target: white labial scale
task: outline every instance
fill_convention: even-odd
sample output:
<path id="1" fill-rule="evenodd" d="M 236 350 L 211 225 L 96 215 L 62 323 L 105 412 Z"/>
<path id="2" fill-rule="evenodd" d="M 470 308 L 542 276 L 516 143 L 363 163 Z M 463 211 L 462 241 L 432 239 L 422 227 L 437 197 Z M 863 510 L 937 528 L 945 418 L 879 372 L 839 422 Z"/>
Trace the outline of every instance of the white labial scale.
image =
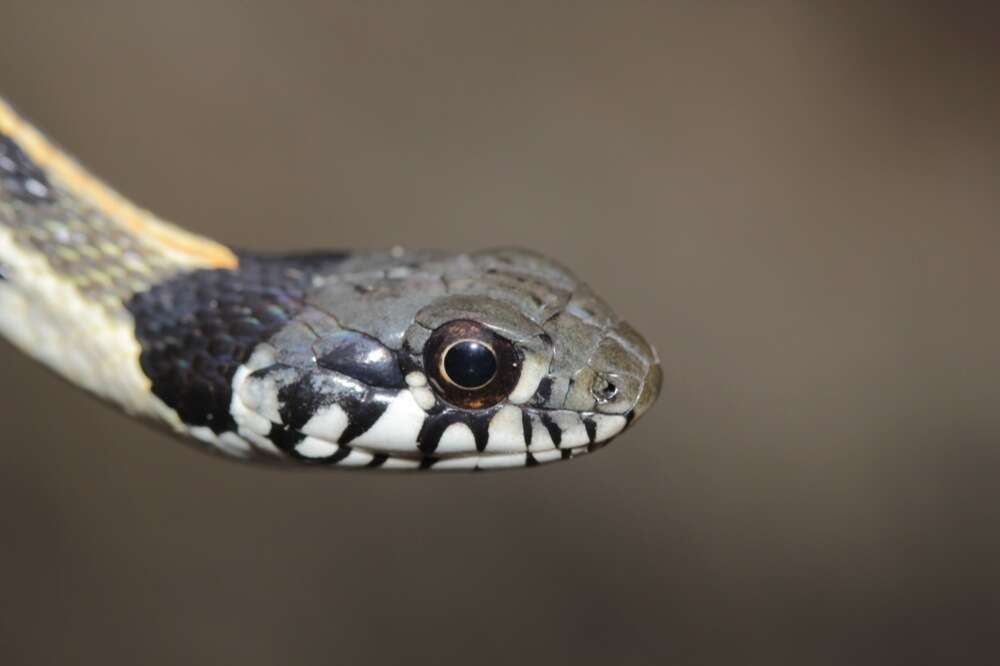
<path id="1" fill-rule="evenodd" d="M 248 442 L 234 433 L 228 432 L 217 434 L 207 427 L 203 426 L 195 426 L 188 429 L 191 436 L 196 439 L 209 445 L 223 453 L 231 456 L 245 459 L 252 456 L 253 450 Z"/>
<path id="2" fill-rule="evenodd" d="M 389 457 L 379 469 L 405 470 L 410 470 L 419 469 L 420 461 L 404 458 L 397 458 Z"/>
<path id="3" fill-rule="evenodd" d="M 177 432 L 187 432 L 176 413 L 151 392 L 151 383 L 139 366 L 140 346 L 129 314 L 122 308 L 120 312 L 111 312 L 89 299 L 70 282 L 56 275 L 43 255 L 17 244 L 10 229 L 0 226 L 0 261 L 8 275 L 8 280 L 0 285 L 0 331 L 18 347 L 74 383 L 103 398 L 119 405 L 128 413 L 148 416 L 164 421 Z"/>
<path id="4" fill-rule="evenodd" d="M 257 451 L 265 453 L 273 457 L 282 457 L 286 455 L 267 437 L 271 428 L 271 422 L 262 416 L 247 408 L 240 396 L 238 389 L 253 370 L 251 366 L 244 364 L 239 367 L 235 373 L 231 384 L 232 398 L 230 405 L 230 413 L 237 425 L 239 435 L 250 443 Z"/>
<path id="5" fill-rule="evenodd" d="M 510 453 L 527 450 L 524 438 L 521 409 L 513 405 L 506 405 L 495 414 L 491 420 L 488 428 L 489 436 L 486 450 L 492 453 Z"/>
<path id="6" fill-rule="evenodd" d="M 307 458 L 320 459 L 329 457 L 337 453 L 340 447 L 333 443 L 314 437 L 307 437 L 294 446 L 297 453 Z"/>
<path id="7" fill-rule="evenodd" d="M 560 459 L 562 455 L 562 452 L 556 449 L 546 450 L 537 452 L 533 452 L 533 456 L 537 462 L 542 464 L 555 461 Z"/>
<path id="8" fill-rule="evenodd" d="M 247 441 L 235 433 L 231 432 L 225 432 L 218 436 L 217 441 L 218 448 L 231 455 L 242 458 L 250 458 L 253 454 L 253 449 Z"/>
<path id="9" fill-rule="evenodd" d="M 296 452 L 305 457 L 315 459 L 321 459 L 328 458 L 340 451 L 342 447 L 314 437 L 307 437 L 295 446 Z M 369 452 L 352 449 L 348 455 L 336 463 L 338 466 L 353 467 L 360 467 L 366 465 L 372 460 L 373 456 Z"/>
<path id="10" fill-rule="evenodd" d="M 484 456 L 479 457 L 477 467 L 481 469 L 494 469 L 518 467 L 524 467 L 527 463 L 525 454 L 508 454 Z"/>
<path id="11" fill-rule="evenodd" d="M 265 437 L 270 431 L 271 422 L 255 411 L 247 407 L 242 398 L 240 389 L 252 369 L 246 365 L 241 365 L 234 374 L 231 384 L 232 399 L 230 405 L 230 413 L 237 424 L 241 434 L 251 432 Z"/>
<path id="12" fill-rule="evenodd" d="M 338 404 L 334 403 L 326 407 L 321 408 L 306 424 L 301 430 L 305 434 L 330 443 L 336 443 L 348 424 L 348 417 L 346 413 Z"/>
<path id="13" fill-rule="evenodd" d="M 560 448 L 567 448 L 579 446 L 589 443 L 589 437 L 581 419 L 575 412 L 565 411 L 552 411 L 549 415 L 562 432 L 562 436 L 560 444 Z"/>
<path id="14" fill-rule="evenodd" d="M 373 455 L 369 452 L 357 449 L 352 449 L 352 451 L 344 458 L 337 463 L 338 466 L 349 467 L 363 467 L 372 461 Z"/>
<path id="15" fill-rule="evenodd" d="M 275 350 L 270 344 L 262 343 L 257 346 L 249 359 L 237 369 L 231 382 L 231 390 L 233 397 L 230 408 L 232 415 L 236 417 L 236 401 L 241 403 L 240 411 L 256 415 L 268 423 L 265 428 L 258 420 L 254 431 L 265 434 L 269 431 L 271 422 L 281 423 L 278 411 L 277 388 L 273 378 L 250 378 L 251 373 L 275 364 Z"/>
<path id="16" fill-rule="evenodd" d="M 249 431 L 244 431 L 241 429 L 239 434 L 248 440 L 255 448 L 257 451 L 262 452 L 276 458 L 287 458 L 287 454 L 279 449 L 270 439 L 265 436 Z"/>
<path id="17" fill-rule="evenodd" d="M 451 423 L 442 434 L 435 452 L 437 454 L 462 453 L 467 453 L 476 452 L 474 436 L 470 428 L 464 423 Z"/>
<path id="18" fill-rule="evenodd" d="M 449 458 L 441 460 L 433 465 L 432 470 L 467 470 L 476 468 L 481 458 L 478 456 L 460 456 L 462 457 Z"/>
<path id="19" fill-rule="evenodd" d="M 203 426 L 193 426 L 188 429 L 190 435 L 195 439 L 204 443 L 214 446 L 217 439 L 215 433 L 207 427 Z"/>
<path id="20" fill-rule="evenodd" d="M 555 445 L 547 428 L 541 423 L 540 419 L 532 418 L 532 441 L 529 450 L 534 453 L 540 451 L 555 450 Z"/>
<path id="21" fill-rule="evenodd" d="M 596 442 L 604 441 L 616 435 L 623 430 L 626 424 L 626 420 L 624 416 L 612 415 L 599 415 L 593 415 L 596 425 Z"/>
<path id="22" fill-rule="evenodd" d="M 417 436 L 427 414 L 416 401 L 411 390 L 400 390 L 392 400 L 386 409 L 372 427 L 351 442 L 370 450 L 382 452 L 402 451 L 415 452 Z"/>
<path id="23" fill-rule="evenodd" d="M 280 411 L 280 402 L 278 396 L 279 386 L 274 376 L 266 376 L 264 377 L 247 377 L 239 386 L 237 390 L 241 400 L 246 407 L 274 423 L 281 423 Z"/>

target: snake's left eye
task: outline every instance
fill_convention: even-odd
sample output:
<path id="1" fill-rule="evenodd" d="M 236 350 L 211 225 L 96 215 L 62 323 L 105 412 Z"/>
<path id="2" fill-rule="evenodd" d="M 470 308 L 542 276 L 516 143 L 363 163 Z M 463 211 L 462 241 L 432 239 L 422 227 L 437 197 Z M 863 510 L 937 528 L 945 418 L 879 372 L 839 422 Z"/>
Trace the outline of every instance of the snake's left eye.
<path id="1" fill-rule="evenodd" d="M 502 401 L 514 389 L 520 375 L 520 358 L 513 344 L 495 333 L 489 328 L 471 320 L 454 320 L 441 326 L 433 332 L 426 345 L 424 353 L 424 368 L 438 392 L 449 402 L 462 408 L 477 409 L 492 406 Z"/>
<path id="2" fill-rule="evenodd" d="M 441 376 L 447 381 L 467 390 L 474 390 L 484 388 L 495 378 L 497 371 L 497 360 L 495 351 L 484 343 L 474 340 L 460 340 L 453 344 L 444 352 L 442 361 Z"/>

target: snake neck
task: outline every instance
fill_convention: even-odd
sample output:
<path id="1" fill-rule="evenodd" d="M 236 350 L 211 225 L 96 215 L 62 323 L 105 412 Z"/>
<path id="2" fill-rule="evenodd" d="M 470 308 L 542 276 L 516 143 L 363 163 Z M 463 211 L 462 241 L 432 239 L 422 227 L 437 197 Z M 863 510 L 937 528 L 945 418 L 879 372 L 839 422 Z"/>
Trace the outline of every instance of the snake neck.
<path id="1" fill-rule="evenodd" d="M 16 113 L 10 105 L 0 99 L 0 153 L 4 160 L 0 173 L 7 190 L 6 203 L 42 208 L 49 206 L 50 219 L 57 221 L 64 217 L 69 222 L 76 222 L 74 231 L 86 234 L 94 241 L 106 240 L 109 230 L 134 240 L 143 251 L 143 257 L 156 256 L 179 267 L 196 268 L 233 268 L 239 264 L 236 255 L 225 246 L 164 221 L 129 201 L 90 173 L 72 158 L 55 146 L 39 131 Z M 6 216 L 0 223 L 14 225 L 18 216 Z M 104 258 L 107 264 L 119 255 Z"/>
<path id="2" fill-rule="evenodd" d="M 173 277 L 201 270 L 233 270 L 240 262 L 230 249 L 169 224 L 133 204 L 90 174 L 0 100 L 0 331 L 17 346 L 73 382 L 135 414 L 163 419 L 180 429 L 177 416 L 150 392 L 150 380 L 139 368 L 141 349 L 127 305 L 132 298 Z"/>

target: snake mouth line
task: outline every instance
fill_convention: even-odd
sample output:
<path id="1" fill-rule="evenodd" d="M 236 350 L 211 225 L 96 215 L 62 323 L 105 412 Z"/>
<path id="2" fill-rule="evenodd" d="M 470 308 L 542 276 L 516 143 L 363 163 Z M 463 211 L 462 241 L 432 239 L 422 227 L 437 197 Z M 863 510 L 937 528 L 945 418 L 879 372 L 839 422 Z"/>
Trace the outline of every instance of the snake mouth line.
<path id="1" fill-rule="evenodd" d="M 607 442 L 601 442 L 594 444 L 584 444 L 560 448 L 552 447 L 541 448 L 519 452 L 452 452 L 429 456 L 421 454 L 398 451 L 391 453 L 380 453 L 366 447 L 339 446 L 339 450 L 347 450 L 345 457 L 338 463 L 347 466 L 395 469 L 474 470 L 485 470 L 529 467 L 577 457 L 602 447 Z M 321 465 L 326 461 L 315 461 Z M 366 463 L 363 458 L 369 458 Z"/>
<path id="2" fill-rule="evenodd" d="M 416 451 L 395 450 L 391 451 L 380 450 L 364 445 L 336 444 L 325 442 L 332 450 L 322 457 L 295 455 L 296 460 L 311 467 L 336 466 L 352 468 L 374 468 L 407 470 L 424 469 L 447 470 L 481 470 L 529 467 L 572 458 L 597 450 L 609 443 L 610 440 L 559 447 L 551 446 L 542 446 L 514 452 L 510 451 L 469 451 L 447 452 L 429 455 Z"/>

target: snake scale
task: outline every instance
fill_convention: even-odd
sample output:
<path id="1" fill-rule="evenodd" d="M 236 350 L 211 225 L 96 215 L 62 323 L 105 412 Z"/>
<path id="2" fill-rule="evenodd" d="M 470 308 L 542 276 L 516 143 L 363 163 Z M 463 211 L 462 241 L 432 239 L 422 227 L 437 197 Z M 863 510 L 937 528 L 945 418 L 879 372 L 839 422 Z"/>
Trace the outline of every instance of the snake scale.
<path id="1" fill-rule="evenodd" d="M 661 387 L 661 369 L 654 349 L 566 268 L 532 251 L 509 249 L 453 254 L 435 251 L 327 252 L 275 256 L 236 251 L 160 220 L 105 186 L 0 100 L 0 331 L 15 345 L 72 382 L 129 414 L 158 424 L 206 449 L 239 459 L 294 465 L 390 469 L 481 469 L 529 466 L 576 457 L 610 442 L 652 405 Z"/>

